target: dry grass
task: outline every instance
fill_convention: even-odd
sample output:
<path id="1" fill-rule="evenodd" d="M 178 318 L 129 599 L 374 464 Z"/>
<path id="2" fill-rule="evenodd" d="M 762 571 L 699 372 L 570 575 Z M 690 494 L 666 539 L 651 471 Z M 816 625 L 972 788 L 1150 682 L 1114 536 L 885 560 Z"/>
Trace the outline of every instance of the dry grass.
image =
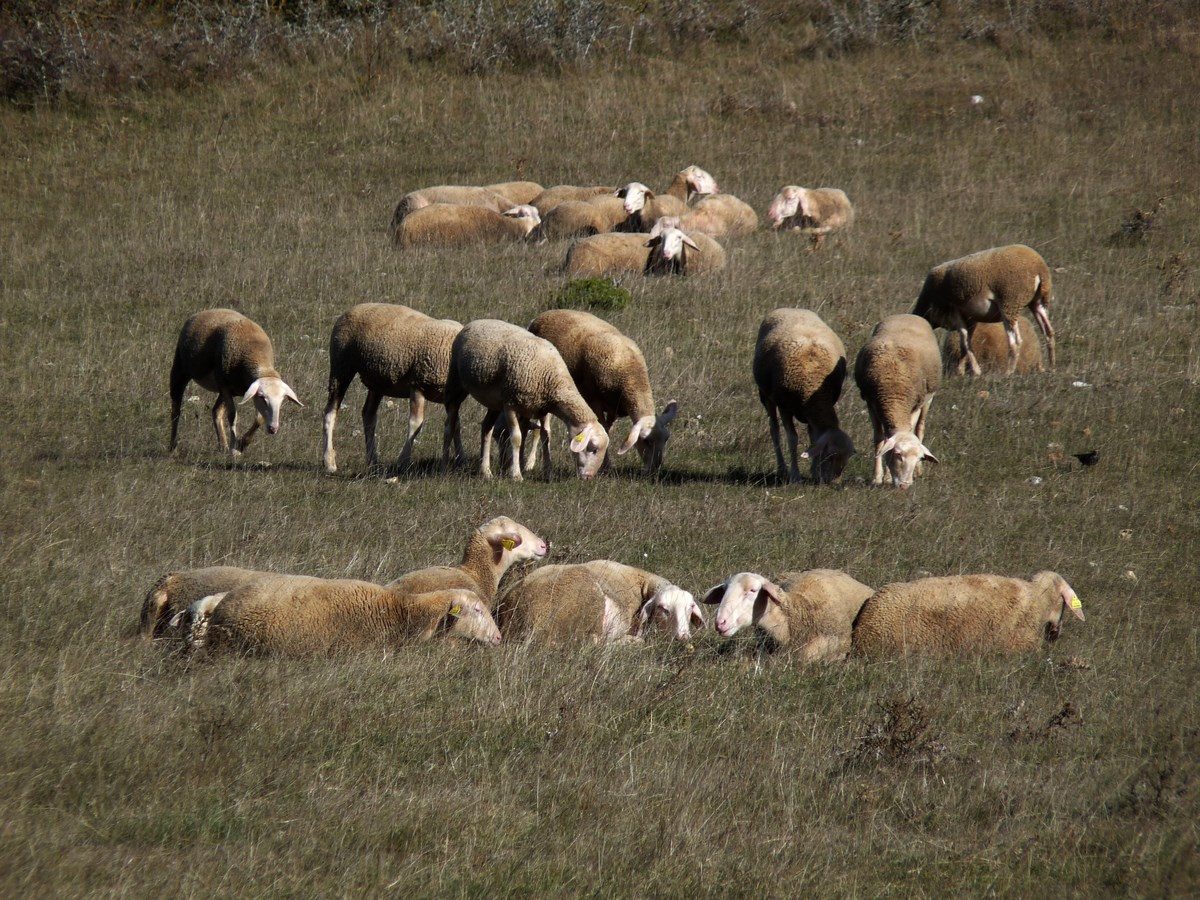
<path id="1" fill-rule="evenodd" d="M 1200 364 L 1196 229 L 1200 191 L 1195 54 L 1085 39 L 1002 48 L 974 44 L 923 57 L 887 48 L 841 59 L 790 60 L 727 47 L 706 66 L 662 60 L 587 75 L 470 77 L 403 65 L 366 79 L 358 68 L 312 62 L 187 92 L 127 96 L 96 105 L 0 111 L 0 347 L 7 394 L 0 451 L 0 648 L 0 880 L 8 894 L 162 893 L 689 894 L 1193 893 L 1197 888 L 1198 640 L 1192 611 L 1200 519 L 1195 490 Z M 528 319 L 556 300 L 562 245 L 471 253 L 396 253 L 384 238 L 393 203 L 408 188 L 434 182 L 664 180 L 693 161 L 761 210 L 780 183 L 838 184 L 858 201 L 859 225 L 818 253 L 765 232 L 731 246 L 729 269 L 711 280 L 627 282 L 633 302 L 610 317 L 645 348 L 659 398 L 678 397 L 682 411 L 661 483 L 622 474 L 585 484 L 563 477 L 517 485 L 427 474 L 393 484 L 366 478 L 356 412 L 342 416 L 340 477 L 318 472 L 328 330 L 335 315 L 362 299 L 405 302 L 440 316 Z M 328 660 L 224 659 L 189 667 L 127 637 L 148 584 L 170 567 L 220 563 L 376 579 L 456 556 L 469 526 L 505 512 L 552 539 L 558 561 L 608 557 L 645 565 L 697 591 L 738 570 L 840 566 L 871 585 L 928 573 L 1063 571 L 1088 611 L 1050 652 L 1024 658 L 753 669 L 707 633 L 690 654 L 664 644 L 629 652 L 453 651 L 432 647 Z M 783 304 L 816 308 L 855 351 L 879 316 L 908 308 L 930 264 L 1011 240 L 1035 245 L 1054 267 L 1061 366 L 1047 375 L 946 384 L 933 407 L 927 443 L 944 460 L 907 495 L 865 487 L 868 460 L 855 460 L 843 489 L 775 486 L 767 428 L 748 373 L 753 335 L 764 312 Z M 190 311 L 235 304 L 273 334 L 283 373 L 307 403 L 231 471 L 216 454 L 204 401 L 187 406 L 181 460 L 167 459 L 167 370 L 178 326 Z M 1120 247 L 1108 240 L 1126 215 L 1167 197 L 1144 241 Z M 867 416 L 852 386 L 841 404 L 847 430 L 866 446 Z M 380 418 L 383 450 L 399 452 L 404 419 L 398 408 Z M 435 408 L 417 457 L 435 457 L 442 412 Z M 1069 454 L 1095 447 L 1101 463 L 1082 470 Z"/>

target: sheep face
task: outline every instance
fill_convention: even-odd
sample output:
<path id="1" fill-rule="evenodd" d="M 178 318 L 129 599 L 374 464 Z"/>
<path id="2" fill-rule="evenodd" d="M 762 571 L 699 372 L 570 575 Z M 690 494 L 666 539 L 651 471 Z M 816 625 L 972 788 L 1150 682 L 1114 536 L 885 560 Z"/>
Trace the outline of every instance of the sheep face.
<path id="1" fill-rule="evenodd" d="M 655 195 L 646 185 L 633 181 L 617 191 L 616 196 L 624 199 L 624 207 L 627 215 L 633 215 L 643 209 L 647 199 L 652 199 Z"/>
<path id="2" fill-rule="evenodd" d="M 806 214 L 805 208 L 806 202 L 806 190 L 801 187 L 792 185 L 783 187 L 774 198 L 767 211 L 767 216 L 772 228 L 777 229 L 783 226 L 786 221 L 798 213 Z"/>
<path id="3" fill-rule="evenodd" d="M 537 208 L 531 205 L 520 205 L 511 208 L 503 212 L 503 216 L 517 220 L 524 226 L 526 237 L 540 224 L 541 220 L 540 215 Z"/>
<path id="4" fill-rule="evenodd" d="M 273 435 L 277 433 L 280 427 L 281 409 L 284 400 L 290 401 L 301 407 L 304 407 L 293 391 L 280 377 L 265 377 L 256 380 L 250 385 L 240 402 L 244 403 L 253 398 L 257 413 L 262 419 L 269 434 Z"/>
<path id="5" fill-rule="evenodd" d="M 468 591 L 456 591 L 447 609 L 447 634 L 461 640 L 474 641 L 494 646 L 501 642 L 501 634 L 493 618 L 484 603 L 474 594 Z"/>
<path id="6" fill-rule="evenodd" d="M 894 434 L 879 444 L 876 450 L 876 457 L 882 457 L 891 477 L 894 486 L 905 490 L 912 486 L 920 462 L 927 460 L 937 464 L 938 460 L 912 431 L 902 431 Z"/>
<path id="7" fill-rule="evenodd" d="M 699 247 L 686 233 L 676 226 L 666 225 L 647 241 L 646 246 L 651 249 L 647 262 L 647 271 L 681 274 L 686 270 L 686 247 L 699 251 Z M 657 231 L 664 220 L 660 220 L 655 227 Z"/>
<path id="8" fill-rule="evenodd" d="M 843 430 L 834 428 L 822 433 L 810 448 L 801 453 L 801 457 L 810 460 L 812 479 L 819 484 L 838 483 L 850 458 L 857 452 L 850 438 Z"/>
<path id="9" fill-rule="evenodd" d="M 657 592 L 643 604 L 638 616 L 636 636 L 643 636 L 646 629 L 651 624 L 663 631 L 674 631 L 675 638 L 680 641 L 690 640 L 693 626 L 698 630 L 705 628 L 705 621 L 702 613 L 692 594 L 673 585 L 668 585 Z"/>
<path id="10" fill-rule="evenodd" d="M 768 611 L 769 605 L 782 606 L 784 593 L 777 585 L 757 573 L 744 572 L 733 576 L 726 582 L 710 589 L 703 601 L 708 604 L 718 604 L 715 620 L 715 626 L 718 633 L 726 637 L 731 636 L 744 627 L 758 623 Z"/>
<path id="11" fill-rule="evenodd" d="M 635 446 L 642 458 L 644 475 L 654 475 L 661 466 L 667 443 L 671 436 L 670 425 L 678 413 L 678 402 L 672 399 L 658 416 L 645 416 L 635 422 L 624 445 L 616 452 L 622 456 Z"/>
<path id="12" fill-rule="evenodd" d="M 598 422 L 589 422 L 571 439 L 570 452 L 575 455 L 578 476 L 586 480 L 593 478 L 603 463 L 609 443 L 608 435 Z"/>
<path id="13" fill-rule="evenodd" d="M 1033 582 L 1035 589 L 1044 597 L 1048 592 L 1051 596 L 1046 604 L 1046 614 L 1043 623 L 1043 633 L 1048 642 L 1056 641 L 1060 635 L 1064 617 L 1070 612 L 1081 621 L 1085 620 L 1081 602 L 1072 587 L 1057 573 L 1045 571 L 1034 576 Z"/>
<path id="14" fill-rule="evenodd" d="M 694 164 L 684 169 L 682 173 L 688 185 L 689 196 L 694 194 L 703 195 L 716 194 L 719 190 L 718 185 L 712 175 Z"/>
<path id="15" fill-rule="evenodd" d="M 479 529 L 493 549 L 495 564 L 504 564 L 505 569 L 514 564 L 536 559 L 543 559 L 548 555 L 550 547 L 549 543 L 524 526 L 507 517 L 501 516 L 487 522 Z"/>

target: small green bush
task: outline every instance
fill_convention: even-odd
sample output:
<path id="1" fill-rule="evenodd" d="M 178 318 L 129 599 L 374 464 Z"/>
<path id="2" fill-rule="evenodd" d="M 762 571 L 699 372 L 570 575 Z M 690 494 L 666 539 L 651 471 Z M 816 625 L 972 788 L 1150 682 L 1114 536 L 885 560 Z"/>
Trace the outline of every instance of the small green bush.
<path id="1" fill-rule="evenodd" d="M 588 308 L 604 310 L 621 310 L 627 307 L 631 299 L 630 291 L 605 278 L 571 279 L 557 295 L 554 304 L 556 308 Z"/>

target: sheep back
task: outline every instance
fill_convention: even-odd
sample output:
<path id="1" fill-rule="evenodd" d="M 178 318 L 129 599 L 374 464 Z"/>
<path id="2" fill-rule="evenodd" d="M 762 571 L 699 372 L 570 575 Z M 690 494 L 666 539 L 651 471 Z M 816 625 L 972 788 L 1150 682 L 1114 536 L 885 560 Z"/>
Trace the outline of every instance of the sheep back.
<path id="1" fill-rule="evenodd" d="M 236 395 L 244 393 L 255 380 L 261 377 L 279 376 L 274 366 L 274 354 L 272 342 L 260 325 L 233 309 L 209 309 L 194 314 L 184 324 L 177 343 L 174 369 L 209 390 L 218 391 L 225 390 Z"/>
<path id="2" fill-rule="evenodd" d="M 940 388 L 941 368 L 940 349 L 929 323 L 916 315 L 900 314 L 887 317 L 878 324 L 856 357 L 855 379 L 864 400 L 868 406 L 876 410 L 887 431 L 906 430 L 912 428 L 911 415 L 923 401 Z"/>
<path id="3" fill-rule="evenodd" d="M 645 269 L 651 251 L 645 246 L 649 238 L 648 234 L 607 233 L 590 236 L 574 242 L 568 250 L 563 267 L 566 274 L 572 277 L 594 277 L 631 272 L 642 273 Z"/>
<path id="4" fill-rule="evenodd" d="M 452 342 L 463 326 L 454 320 L 436 320 L 407 306 L 381 303 L 364 303 L 354 307 L 336 319 L 330 341 L 330 366 L 334 376 L 357 373 L 367 388 L 391 396 L 406 396 L 413 387 L 435 402 L 442 402 L 449 370 Z"/>
<path id="5" fill-rule="evenodd" d="M 802 422 L 825 428 L 837 427 L 836 403 L 841 396 L 847 365 L 844 343 L 813 311 L 781 307 L 768 314 L 760 326 L 753 361 L 753 375 L 764 403 L 769 400 Z"/>
<path id="6" fill-rule="evenodd" d="M 839 570 L 816 569 L 807 571 L 783 573 L 778 584 L 789 597 L 785 610 L 788 619 L 790 650 L 802 652 L 807 661 L 827 661 L 844 659 L 850 651 L 852 626 L 865 601 L 874 593 L 873 589 Z"/>
<path id="7" fill-rule="evenodd" d="M 485 189 L 499 195 L 509 201 L 509 209 L 513 206 L 530 204 L 544 189 L 542 185 L 529 181 L 510 181 L 485 186 Z"/>
<path id="8" fill-rule="evenodd" d="M 402 247 L 425 246 L 456 247 L 521 240 L 528 233 L 521 223 L 489 207 L 474 205 L 457 205 L 435 203 L 412 212 L 401 222 L 396 232 L 396 243 Z"/>

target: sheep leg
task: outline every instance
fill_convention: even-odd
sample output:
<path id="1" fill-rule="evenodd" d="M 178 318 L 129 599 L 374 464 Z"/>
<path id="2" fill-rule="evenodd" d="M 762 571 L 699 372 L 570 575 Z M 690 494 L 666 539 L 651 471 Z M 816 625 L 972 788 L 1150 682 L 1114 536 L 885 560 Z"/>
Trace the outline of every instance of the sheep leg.
<path id="1" fill-rule="evenodd" d="M 425 397 L 419 390 L 413 389 L 410 395 L 410 407 L 408 423 L 409 427 L 408 437 L 396 465 L 398 470 L 404 470 L 409 466 L 415 442 L 423 428 L 425 417 Z"/>
<path id="2" fill-rule="evenodd" d="M 957 330 L 963 345 L 964 355 L 958 366 L 958 373 L 963 374 L 968 365 L 973 376 L 978 376 L 982 375 L 982 370 L 972 350 L 971 341 L 974 329 L 974 323 L 968 325 L 960 320 Z"/>
<path id="3" fill-rule="evenodd" d="M 793 416 L 785 410 L 782 416 L 782 423 L 788 439 L 791 466 L 788 475 L 788 483 L 798 483 L 802 480 L 800 475 L 798 463 L 798 436 Z"/>
<path id="4" fill-rule="evenodd" d="M 521 456 L 521 449 L 523 441 L 520 418 L 512 408 L 505 408 L 504 413 L 508 430 L 511 458 L 510 475 L 514 481 L 522 481 Z"/>
<path id="5" fill-rule="evenodd" d="M 927 417 L 929 409 L 933 400 L 933 395 L 927 397 L 920 407 L 914 412 L 913 419 L 913 430 L 917 438 L 923 445 Z M 923 463 L 919 460 L 916 465 L 915 471 L 917 475 L 922 474 L 923 468 Z"/>
<path id="6" fill-rule="evenodd" d="M 542 446 L 544 476 L 547 481 L 551 480 L 553 475 L 550 453 L 551 419 L 550 414 L 546 414 L 541 421 L 540 432 L 540 442 Z"/>
<path id="7" fill-rule="evenodd" d="M 1011 375 L 1016 371 L 1019 355 L 1019 347 L 1021 343 L 1021 338 L 1015 322 L 1011 321 L 1007 318 L 1002 318 L 1002 322 L 1006 335 L 1008 346 L 1008 362 L 1006 374 Z"/>
<path id="8" fill-rule="evenodd" d="M 607 435 L 616 421 L 616 416 L 611 413 L 604 413 L 597 416 L 604 430 Z M 613 453 L 606 453 L 601 465 L 599 472 L 604 473 L 608 472 L 612 467 Z"/>
<path id="9" fill-rule="evenodd" d="M 229 420 L 228 412 L 232 406 L 232 398 L 224 393 L 219 393 L 212 409 L 213 426 L 216 432 L 219 448 L 227 453 L 231 451 L 233 432 L 233 425 Z M 237 451 L 233 449 L 235 456 Z"/>
<path id="10" fill-rule="evenodd" d="M 173 365 L 170 378 L 170 398 L 171 404 L 169 452 L 173 454 L 177 451 L 178 437 L 178 429 L 181 416 L 183 397 L 189 379 L 180 371 L 178 366 Z"/>
<path id="11" fill-rule="evenodd" d="M 877 453 L 876 449 L 885 438 L 884 429 L 873 408 L 869 407 L 868 411 L 872 426 L 873 440 L 872 452 L 874 460 L 873 484 L 879 485 L 883 483 L 884 477 L 883 457 Z"/>
<path id="12" fill-rule="evenodd" d="M 523 467 L 524 472 L 528 473 L 535 467 L 538 457 L 539 450 L 541 442 L 541 433 L 533 436 L 526 446 Z M 529 437 L 529 432 L 534 430 L 541 431 L 542 426 L 540 421 L 528 422 L 525 431 L 525 436 Z"/>
<path id="13" fill-rule="evenodd" d="M 1050 367 L 1054 369 L 1055 363 L 1055 333 L 1050 320 L 1046 306 L 1040 303 L 1036 303 L 1033 307 L 1033 311 L 1038 324 L 1047 342 L 1048 352 Z"/>
<path id="14" fill-rule="evenodd" d="M 450 464 L 450 453 L 452 442 L 457 452 L 456 463 L 461 464 L 463 457 L 459 419 L 461 401 L 456 402 L 447 397 L 446 404 L 446 418 L 444 424 L 442 462 L 444 471 L 448 471 Z"/>
<path id="15" fill-rule="evenodd" d="M 256 411 L 254 419 L 251 425 L 238 441 L 237 446 L 239 452 L 244 451 L 247 447 L 258 429 L 262 426 L 264 419 L 262 415 Z M 234 429 L 236 414 L 236 408 L 231 399 L 229 407 L 230 413 L 230 428 L 232 433 Z"/>
<path id="16" fill-rule="evenodd" d="M 365 443 L 368 471 L 373 474 L 378 474 L 380 468 L 377 451 L 376 436 L 376 429 L 379 407 L 382 400 L 382 393 L 369 389 L 361 411 Z"/>
<path id="17" fill-rule="evenodd" d="M 779 418 L 776 406 L 764 398 L 762 401 L 768 416 L 770 434 L 773 444 L 777 466 L 777 475 L 780 481 L 784 481 L 788 475 L 782 451 Z"/>
<path id="18" fill-rule="evenodd" d="M 338 411 L 350 382 L 338 382 L 331 383 L 324 415 L 323 434 L 323 463 L 327 473 L 332 474 L 337 471 L 336 454 L 334 448 L 333 435 L 336 424 Z"/>
<path id="19" fill-rule="evenodd" d="M 490 461 L 492 438 L 492 430 L 501 414 L 501 410 L 489 410 L 486 413 L 482 422 L 481 431 L 481 448 L 480 475 L 486 479 L 492 479 Z"/>

